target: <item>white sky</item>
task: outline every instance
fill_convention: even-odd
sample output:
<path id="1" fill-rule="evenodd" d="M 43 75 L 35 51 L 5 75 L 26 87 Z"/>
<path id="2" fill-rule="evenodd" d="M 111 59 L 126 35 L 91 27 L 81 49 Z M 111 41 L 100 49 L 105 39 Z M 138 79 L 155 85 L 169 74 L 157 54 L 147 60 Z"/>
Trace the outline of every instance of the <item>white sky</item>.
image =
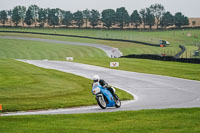
<path id="1" fill-rule="evenodd" d="M 166 11 L 170 11 L 173 15 L 177 12 L 181 12 L 185 15 L 191 18 L 192 17 L 199 17 L 200 19 L 200 0 L 0 0 L 0 10 L 4 10 L 13 9 L 14 6 L 21 5 L 28 7 L 32 4 L 35 4 L 43 8 L 59 8 L 64 10 L 68 10 L 74 12 L 78 10 L 83 10 L 87 8 L 90 10 L 95 9 L 101 12 L 102 10 L 110 8 L 115 10 L 115 9 L 120 7 L 124 7 L 128 10 L 129 14 L 131 14 L 133 10 L 139 10 L 143 8 L 149 7 L 152 4 L 158 3 L 163 5 L 165 7 Z"/>

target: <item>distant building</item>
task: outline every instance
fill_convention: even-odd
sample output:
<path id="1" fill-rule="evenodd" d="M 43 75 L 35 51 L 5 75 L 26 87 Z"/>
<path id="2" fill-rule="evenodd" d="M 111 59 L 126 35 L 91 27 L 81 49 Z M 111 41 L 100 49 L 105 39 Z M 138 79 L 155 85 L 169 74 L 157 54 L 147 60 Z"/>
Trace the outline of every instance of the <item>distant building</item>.
<path id="1" fill-rule="evenodd" d="M 189 21 L 190 25 L 188 26 L 193 27 L 200 27 L 200 18 L 189 18 Z"/>

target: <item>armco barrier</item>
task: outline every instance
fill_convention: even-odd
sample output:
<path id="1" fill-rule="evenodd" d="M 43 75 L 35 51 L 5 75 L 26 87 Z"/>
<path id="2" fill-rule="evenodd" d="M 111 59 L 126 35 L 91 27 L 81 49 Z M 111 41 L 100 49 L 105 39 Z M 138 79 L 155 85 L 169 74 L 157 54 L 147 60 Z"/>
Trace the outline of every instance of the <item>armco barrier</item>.
<path id="1" fill-rule="evenodd" d="M 176 58 L 172 56 L 164 56 L 158 55 L 144 54 L 139 55 L 131 54 L 133 55 L 129 55 L 120 57 L 121 58 L 134 58 L 149 59 L 155 60 L 168 61 L 173 61 L 180 62 L 189 63 L 200 64 L 200 58 Z"/>
<path id="2" fill-rule="evenodd" d="M 87 36 L 70 35 L 60 34 L 52 34 L 46 33 L 34 32 L 30 32 L 16 31 L 0 31 L 0 32 L 11 33 L 20 33 L 29 34 L 33 34 L 48 35 L 58 36 L 73 37 L 81 38 L 94 39 L 100 40 L 115 41 L 125 42 L 136 43 L 146 45 L 160 47 L 160 45 L 156 44 L 154 44 L 143 42 L 131 40 L 118 39 L 104 38 L 91 37 Z"/>

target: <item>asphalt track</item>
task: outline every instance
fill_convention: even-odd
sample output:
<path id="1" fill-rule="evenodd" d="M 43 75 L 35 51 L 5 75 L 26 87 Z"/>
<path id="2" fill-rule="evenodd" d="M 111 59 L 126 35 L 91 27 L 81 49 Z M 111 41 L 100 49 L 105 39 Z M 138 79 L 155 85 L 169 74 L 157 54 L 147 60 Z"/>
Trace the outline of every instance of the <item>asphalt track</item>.
<path id="1" fill-rule="evenodd" d="M 150 109 L 156 109 L 177 108 L 181 108 L 200 107 L 200 82 L 198 81 L 189 80 L 171 77 L 140 73 L 117 70 L 95 66 L 83 64 L 64 61 L 52 61 L 30 60 L 18 60 L 20 61 L 35 65 L 40 67 L 57 70 L 82 76 L 91 79 L 93 75 L 97 74 L 104 79 L 110 84 L 114 86 L 122 89 L 134 95 L 135 99 L 131 101 L 123 102 L 121 108 L 118 109 L 114 108 L 110 108 L 103 110 L 98 106 L 83 107 L 79 107 L 67 109 L 60 109 L 39 111 L 25 112 L 17 112 L 5 114 L 2 115 L 27 115 L 50 114 L 63 114 L 86 113 L 97 113 L 102 112 L 125 111 L 135 110 Z"/>
<path id="2" fill-rule="evenodd" d="M 0 36 L 0 38 L 5 39 L 12 39 L 23 40 L 34 41 L 38 41 L 52 43 L 64 44 L 69 45 L 85 46 L 86 46 L 98 48 L 102 50 L 106 53 L 108 57 L 115 57 L 117 58 L 123 55 L 117 48 L 115 48 L 105 45 L 100 44 L 88 43 L 72 42 L 68 41 L 64 41 L 52 40 L 48 39 L 32 38 L 21 37 L 5 36 Z"/>

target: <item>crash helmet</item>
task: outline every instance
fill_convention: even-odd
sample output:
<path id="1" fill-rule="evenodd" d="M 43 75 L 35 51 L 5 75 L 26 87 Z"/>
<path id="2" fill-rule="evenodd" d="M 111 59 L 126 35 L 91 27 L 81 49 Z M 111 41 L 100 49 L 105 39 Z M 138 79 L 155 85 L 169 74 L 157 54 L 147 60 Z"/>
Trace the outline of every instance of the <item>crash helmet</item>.
<path id="1" fill-rule="evenodd" d="M 94 75 L 93 78 L 93 82 L 98 82 L 100 79 L 99 75 Z"/>

